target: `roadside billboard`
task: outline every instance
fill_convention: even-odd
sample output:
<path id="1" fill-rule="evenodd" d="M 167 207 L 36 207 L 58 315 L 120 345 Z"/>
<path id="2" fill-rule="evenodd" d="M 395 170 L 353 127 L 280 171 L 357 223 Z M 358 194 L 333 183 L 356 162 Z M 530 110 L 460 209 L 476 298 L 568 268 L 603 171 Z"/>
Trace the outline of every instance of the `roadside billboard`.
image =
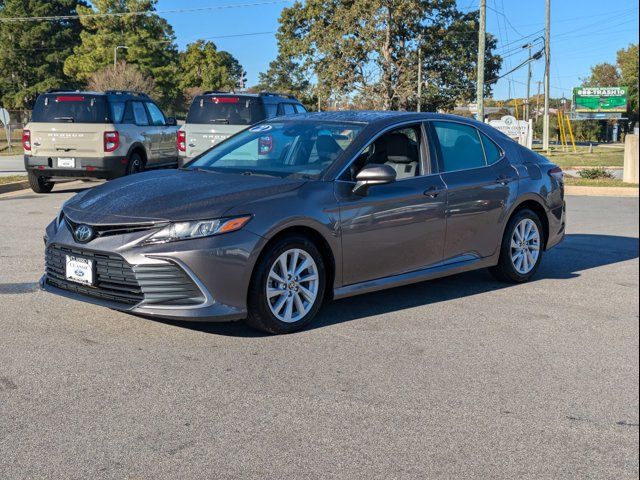
<path id="1" fill-rule="evenodd" d="M 578 87 L 573 89 L 573 110 L 578 113 L 626 113 L 628 101 L 628 87 Z"/>

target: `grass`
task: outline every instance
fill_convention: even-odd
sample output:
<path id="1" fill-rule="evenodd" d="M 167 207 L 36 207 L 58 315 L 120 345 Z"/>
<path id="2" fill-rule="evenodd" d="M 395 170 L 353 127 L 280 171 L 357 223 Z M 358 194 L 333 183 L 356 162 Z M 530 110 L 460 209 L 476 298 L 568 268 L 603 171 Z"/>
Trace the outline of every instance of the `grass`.
<path id="1" fill-rule="evenodd" d="M 547 157 L 551 161 L 564 169 L 571 167 L 622 167 L 624 164 L 624 149 L 616 147 L 596 147 L 593 147 L 593 153 L 588 152 L 588 147 L 577 147 L 577 152 L 565 152 L 552 150 L 549 154 L 541 153 Z"/>
<path id="2" fill-rule="evenodd" d="M 21 146 L 17 146 L 13 144 L 10 150 L 6 144 L 0 144 L 0 156 L 22 155 L 24 152 Z"/>
<path id="3" fill-rule="evenodd" d="M 28 178 L 24 175 L 16 175 L 12 176 L 0 176 L 0 185 L 12 183 L 17 182 L 26 181 L 27 179 Z"/>
<path id="4" fill-rule="evenodd" d="M 638 184 L 626 183 L 621 180 L 615 179 L 586 179 L 582 178 L 566 177 L 565 180 L 565 186 L 582 186 L 605 187 L 628 187 L 637 188 L 640 186 Z"/>

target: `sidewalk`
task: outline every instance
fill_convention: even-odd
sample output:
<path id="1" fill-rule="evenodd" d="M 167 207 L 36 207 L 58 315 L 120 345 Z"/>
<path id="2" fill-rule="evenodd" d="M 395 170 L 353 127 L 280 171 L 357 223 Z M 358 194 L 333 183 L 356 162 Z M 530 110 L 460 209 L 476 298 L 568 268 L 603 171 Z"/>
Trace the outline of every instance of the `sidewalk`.
<path id="1" fill-rule="evenodd" d="M 9 155 L 5 156 L 0 156 L 0 176 L 26 175 L 26 171 L 24 169 L 24 161 L 22 155 Z"/>

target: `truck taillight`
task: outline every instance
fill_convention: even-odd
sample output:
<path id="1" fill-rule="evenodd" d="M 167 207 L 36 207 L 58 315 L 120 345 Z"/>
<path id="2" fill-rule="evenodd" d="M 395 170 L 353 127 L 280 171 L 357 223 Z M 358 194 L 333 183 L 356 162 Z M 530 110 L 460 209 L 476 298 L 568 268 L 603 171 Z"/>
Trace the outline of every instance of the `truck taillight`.
<path id="1" fill-rule="evenodd" d="M 180 152 L 186 152 L 186 132 L 181 130 L 180 129 L 177 133 L 177 137 L 176 142 L 177 147 Z"/>
<path id="2" fill-rule="evenodd" d="M 108 131 L 104 133 L 104 152 L 112 152 L 116 150 L 120 145 L 119 132 L 115 131 Z"/>
<path id="3" fill-rule="evenodd" d="M 548 172 L 549 176 L 556 179 L 558 182 L 563 183 L 564 181 L 564 174 L 563 170 L 559 167 L 555 166 L 557 167 L 551 168 Z"/>
<path id="4" fill-rule="evenodd" d="M 31 135 L 29 130 L 23 130 L 22 137 L 22 143 L 24 150 L 29 151 L 31 151 Z"/>

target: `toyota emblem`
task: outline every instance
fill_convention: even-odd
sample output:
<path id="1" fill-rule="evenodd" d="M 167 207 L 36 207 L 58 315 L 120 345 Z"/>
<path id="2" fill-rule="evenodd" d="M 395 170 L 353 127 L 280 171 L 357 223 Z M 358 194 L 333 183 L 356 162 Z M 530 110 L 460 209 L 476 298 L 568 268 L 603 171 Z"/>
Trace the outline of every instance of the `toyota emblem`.
<path id="1" fill-rule="evenodd" d="M 75 236 L 77 241 L 81 243 L 85 243 L 89 241 L 93 238 L 94 232 L 92 227 L 83 224 L 76 227 L 75 232 Z"/>

